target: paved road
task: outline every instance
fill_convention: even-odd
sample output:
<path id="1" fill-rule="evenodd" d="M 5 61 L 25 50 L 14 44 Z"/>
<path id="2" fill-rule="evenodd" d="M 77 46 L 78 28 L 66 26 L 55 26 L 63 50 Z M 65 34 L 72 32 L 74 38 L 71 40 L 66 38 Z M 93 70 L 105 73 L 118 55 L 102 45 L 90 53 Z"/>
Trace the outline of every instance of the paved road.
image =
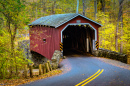
<path id="1" fill-rule="evenodd" d="M 87 57 L 81 56 L 83 57 L 69 57 L 66 59 L 62 61 L 61 65 L 63 65 L 62 70 L 64 69 L 64 70 L 63 74 L 56 76 L 45 79 L 43 79 L 33 82 L 29 84 L 23 85 L 21 86 L 76 86 L 83 86 L 83 85 L 84 84 L 84 86 L 126 86 L 130 86 L 130 70 L 125 69 L 110 65 L 110 64 L 105 63 L 100 60 L 97 59 L 93 57 Z M 79 83 L 83 81 L 86 80 L 85 83 L 80 84 Z M 89 78 L 90 76 L 90 80 Z M 78 83 L 79 85 L 77 85 Z M 86 83 L 88 84 L 85 84 Z"/>

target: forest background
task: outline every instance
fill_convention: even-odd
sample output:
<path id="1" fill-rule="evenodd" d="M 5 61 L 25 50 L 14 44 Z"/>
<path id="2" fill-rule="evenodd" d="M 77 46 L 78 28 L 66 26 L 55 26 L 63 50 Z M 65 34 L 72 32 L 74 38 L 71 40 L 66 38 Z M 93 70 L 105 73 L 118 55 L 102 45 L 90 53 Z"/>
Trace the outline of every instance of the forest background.
<path id="1" fill-rule="evenodd" d="M 18 43 L 17 42 L 21 40 L 29 39 L 27 36 L 25 38 L 24 36 L 19 38 L 19 36 L 23 36 L 20 34 L 25 34 L 27 35 L 29 33 L 29 29 L 28 24 L 37 19 L 41 17 L 42 17 L 55 14 L 76 13 L 77 4 L 77 0 L 0 0 L 0 77 L 1 79 L 6 78 L 17 77 L 18 75 L 18 71 L 23 67 L 21 66 L 32 62 L 24 57 L 24 56 L 22 52 L 24 51 L 17 47 Z M 103 25 L 99 30 L 99 43 L 100 48 L 108 49 L 108 50 L 120 52 L 126 54 L 130 57 L 130 0 L 79 0 L 79 13 Z M 14 72 L 13 70 L 15 70 L 15 74 Z"/>

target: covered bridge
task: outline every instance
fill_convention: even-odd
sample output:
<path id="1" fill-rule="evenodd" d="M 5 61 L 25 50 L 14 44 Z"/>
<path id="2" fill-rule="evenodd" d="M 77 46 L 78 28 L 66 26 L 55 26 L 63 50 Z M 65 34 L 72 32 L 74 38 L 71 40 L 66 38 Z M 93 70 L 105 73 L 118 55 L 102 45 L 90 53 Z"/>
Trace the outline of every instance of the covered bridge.
<path id="1" fill-rule="evenodd" d="M 88 52 L 92 53 L 96 48 L 95 47 L 95 41 L 97 41 L 99 40 L 98 33 L 98 28 L 102 25 L 80 14 L 74 13 L 70 13 L 68 14 L 59 14 L 42 17 L 36 20 L 30 24 L 29 23 L 30 29 L 29 33 L 30 35 L 30 50 L 36 52 L 49 59 L 51 59 L 52 56 L 55 50 L 60 50 L 60 42 L 63 43 L 63 51 L 69 49 L 74 49 L 79 50 L 84 52 Z"/>

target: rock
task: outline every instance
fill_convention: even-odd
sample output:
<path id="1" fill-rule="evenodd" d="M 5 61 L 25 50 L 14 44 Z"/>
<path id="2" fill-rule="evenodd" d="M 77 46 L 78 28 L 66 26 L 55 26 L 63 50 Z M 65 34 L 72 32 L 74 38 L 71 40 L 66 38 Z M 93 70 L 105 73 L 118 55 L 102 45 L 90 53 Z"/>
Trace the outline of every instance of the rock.
<path id="1" fill-rule="evenodd" d="M 102 57 L 102 50 L 98 50 L 98 56 L 101 57 Z"/>
<path id="2" fill-rule="evenodd" d="M 22 53 L 25 53 L 26 58 L 29 59 L 31 58 L 30 47 L 30 40 L 22 40 L 24 41 L 19 41 L 18 44 L 19 48 L 23 49 L 25 51 Z"/>
<path id="3" fill-rule="evenodd" d="M 94 52 L 95 57 L 96 56 L 98 56 L 98 51 L 96 49 Z"/>
<path id="4" fill-rule="evenodd" d="M 58 67 L 59 61 L 61 57 L 61 52 L 57 50 L 56 49 L 51 59 L 52 70 L 53 69 L 57 69 Z"/>
<path id="5" fill-rule="evenodd" d="M 96 56 L 102 57 L 106 57 L 112 59 L 118 60 L 122 62 L 127 63 L 128 62 L 127 59 L 127 55 L 113 51 L 112 51 L 105 49 L 101 49 L 93 51 L 93 54 Z"/>
<path id="6" fill-rule="evenodd" d="M 38 64 L 43 64 L 47 62 L 48 59 L 40 54 L 33 51 L 31 51 L 32 57 L 31 59 L 34 63 L 34 67 L 36 67 L 36 68 L 40 65 Z"/>
<path id="7" fill-rule="evenodd" d="M 66 59 L 66 56 L 63 56 L 63 59 Z"/>

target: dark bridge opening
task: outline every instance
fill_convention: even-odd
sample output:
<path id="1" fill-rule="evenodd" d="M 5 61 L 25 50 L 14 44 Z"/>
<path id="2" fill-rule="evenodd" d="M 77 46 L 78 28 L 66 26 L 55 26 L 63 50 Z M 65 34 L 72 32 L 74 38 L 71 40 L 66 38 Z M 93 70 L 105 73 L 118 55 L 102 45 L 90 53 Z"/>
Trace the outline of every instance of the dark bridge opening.
<path id="1" fill-rule="evenodd" d="M 77 55 L 81 54 L 82 55 L 84 53 L 89 52 L 87 53 L 92 53 L 93 49 L 93 40 L 95 35 L 94 34 L 94 30 L 92 30 L 87 24 L 86 28 L 84 25 L 78 26 L 80 25 L 70 25 L 72 26 L 68 26 L 63 32 L 63 55 L 68 55 L 79 54 Z"/>

